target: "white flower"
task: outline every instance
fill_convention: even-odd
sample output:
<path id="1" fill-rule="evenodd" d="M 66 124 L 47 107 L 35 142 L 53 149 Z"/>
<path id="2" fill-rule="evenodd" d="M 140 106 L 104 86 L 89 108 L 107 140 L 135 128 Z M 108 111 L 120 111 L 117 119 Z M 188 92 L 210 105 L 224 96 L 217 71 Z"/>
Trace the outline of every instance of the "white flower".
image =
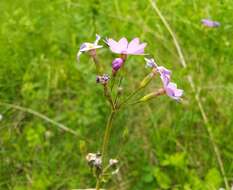
<path id="1" fill-rule="evenodd" d="M 118 160 L 116 159 L 110 159 L 109 161 L 109 165 L 112 166 L 118 164 Z"/>
<path id="2" fill-rule="evenodd" d="M 0 122 L 3 118 L 2 114 L 1 113 L 0 116 Z"/>
<path id="3" fill-rule="evenodd" d="M 86 52 L 100 48 L 104 47 L 100 45 L 98 45 L 98 43 L 101 38 L 97 33 L 96 35 L 96 39 L 94 43 L 92 43 L 86 42 L 81 45 L 78 53 L 77 54 L 77 58 L 78 62 L 79 60 L 80 55 L 84 52 Z"/>

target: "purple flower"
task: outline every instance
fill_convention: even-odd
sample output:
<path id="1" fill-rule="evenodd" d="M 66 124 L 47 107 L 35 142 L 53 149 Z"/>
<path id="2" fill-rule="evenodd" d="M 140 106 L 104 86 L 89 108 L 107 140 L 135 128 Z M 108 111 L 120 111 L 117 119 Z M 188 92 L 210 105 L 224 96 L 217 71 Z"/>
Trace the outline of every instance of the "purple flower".
<path id="1" fill-rule="evenodd" d="M 175 83 L 169 82 L 165 87 L 164 85 L 164 89 L 167 95 L 173 99 L 176 100 L 180 100 L 180 99 L 183 94 L 183 90 L 179 89 L 177 89 L 177 85 Z"/>
<path id="2" fill-rule="evenodd" d="M 144 48 L 145 48 L 147 44 L 145 43 L 140 44 L 139 39 L 140 38 L 135 38 L 130 42 L 128 43 L 127 39 L 124 37 L 117 42 L 111 38 L 106 40 L 106 42 L 110 48 L 111 51 L 118 54 L 133 55 L 143 55 L 144 53 Z"/>
<path id="3" fill-rule="evenodd" d="M 162 66 L 158 66 L 155 62 L 154 59 L 149 59 L 145 58 L 146 63 L 146 67 L 148 67 L 156 69 L 156 73 L 157 71 L 160 75 L 160 77 L 162 81 L 164 86 L 165 86 L 170 82 L 171 76 L 171 71 Z"/>
<path id="4" fill-rule="evenodd" d="M 110 79 L 109 75 L 108 74 L 104 74 L 101 76 L 97 76 L 96 78 L 96 82 L 98 83 L 105 84 L 103 85 L 107 84 Z"/>
<path id="5" fill-rule="evenodd" d="M 96 34 L 96 39 L 94 43 L 92 43 L 86 42 L 81 45 L 79 51 L 77 55 L 77 60 L 79 60 L 80 55 L 84 52 L 86 52 L 100 48 L 104 47 L 100 45 L 98 45 L 98 43 L 101 38 L 100 36 Z"/>
<path id="6" fill-rule="evenodd" d="M 183 93 L 183 90 L 179 89 L 177 89 L 177 85 L 174 83 L 170 82 L 171 78 L 171 71 L 162 66 L 158 66 L 155 62 L 154 59 L 149 59 L 145 58 L 147 68 L 148 67 L 150 67 L 154 69 L 160 74 L 160 78 L 161 78 L 163 84 L 163 88 L 159 90 L 154 94 L 153 95 L 157 96 L 165 93 L 170 97 L 173 99 L 178 100 L 179 100 Z M 146 99 L 147 99 L 147 97 L 143 98 Z M 150 97 L 149 95 L 148 97 Z"/>
<path id="7" fill-rule="evenodd" d="M 153 58 L 149 59 L 148 58 L 144 58 L 144 59 L 146 62 L 146 67 L 155 68 L 157 68 L 157 65 Z"/>
<path id="8" fill-rule="evenodd" d="M 118 58 L 114 59 L 112 63 L 112 68 L 114 72 L 115 70 L 115 72 L 119 70 L 123 64 L 124 62 L 125 61 L 121 58 Z"/>
<path id="9" fill-rule="evenodd" d="M 169 81 L 170 83 L 171 75 L 171 71 L 162 66 L 158 66 L 157 69 L 160 75 L 160 77 L 162 81 L 164 86 L 168 85 Z"/>
<path id="10" fill-rule="evenodd" d="M 204 26 L 212 28 L 210 27 L 219 27 L 220 25 L 220 23 L 216 21 L 214 21 L 207 19 L 202 19 L 201 21 Z"/>

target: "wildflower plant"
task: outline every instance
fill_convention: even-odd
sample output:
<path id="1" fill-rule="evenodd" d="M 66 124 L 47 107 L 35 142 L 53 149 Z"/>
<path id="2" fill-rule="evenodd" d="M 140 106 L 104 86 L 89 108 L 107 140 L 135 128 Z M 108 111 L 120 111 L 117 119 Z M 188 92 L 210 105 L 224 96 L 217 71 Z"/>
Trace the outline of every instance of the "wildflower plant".
<path id="1" fill-rule="evenodd" d="M 103 41 L 109 47 L 110 51 L 119 55 L 112 62 L 112 73 L 110 74 L 103 72 L 102 67 L 97 57 L 97 49 L 105 47 L 102 45 L 98 45 L 100 40 L 100 36 L 96 34 L 96 41 L 93 43 L 88 43 L 86 42 L 82 44 L 78 53 L 77 54 L 78 62 L 81 54 L 87 52 L 93 60 L 96 66 L 97 75 L 95 81 L 103 86 L 103 93 L 109 103 L 110 109 L 111 110 L 107 121 L 103 139 L 102 144 L 101 152 L 94 153 L 90 153 L 85 157 L 96 179 L 96 190 L 99 190 L 100 188 L 107 179 L 119 171 L 119 160 L 112 158 L 108 158 L 107 152 L 112 126 L 113 128 L 113 122 L 118 112 L 126 107 L 139 103 L 143 103 L 147 101 L 160 96 L 165 95 L 176 101 L 180 101 L 183 94 L 183 90 L 177 88 L 177 85 L 171 81 L 171 71 L 162 66 L 158 66 L 154 59 L 150 59 L 145 57 L 145 67 L 150 69 L 148 75 L 141 79 L 138 83 L 138 87 L 135 91 L 130 94 L 125 96 L 122 94 L 122 90 L 121 81 L 123 76 L 117 77 L 118 72 L 123 69 L 126 64 L 128 55 L 129 56 L 133 55 L 148 56 L 143 52 L 147 44 L 145 43 L 140 43 L 139 38 L 135 38 L 129 42 L 125 37 L 121 38 L 118 42 L 110 38 Z M 147 94 L 131 103 L 131 101 L 136 94 L 146 88 L 150 82 L 160 77 L 161 83 L 161 87 Z M 119 80 L 117 84 L 115 86 L 115 80 Z M 114 89 L 116 89 L 118 93 L 114 93 Z M 118 97 L 123 96 L 120 98 Z"/>

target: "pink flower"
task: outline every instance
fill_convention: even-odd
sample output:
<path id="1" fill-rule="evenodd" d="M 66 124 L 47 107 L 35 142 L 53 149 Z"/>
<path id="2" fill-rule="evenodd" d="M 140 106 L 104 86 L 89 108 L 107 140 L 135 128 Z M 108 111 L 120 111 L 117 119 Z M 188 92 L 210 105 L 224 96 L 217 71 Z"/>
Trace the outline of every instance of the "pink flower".
<path id="1" fill-rule="evenodd" d="M 144 53 L 144 48 L 145 48 L 147 44 L 145 43 L 141 43 L 140 45 L 139 38 L 135 38 L 130 42 L 128 43 L 127 39 L 124 37 L 117 42 L 111 38 L 106 40 L 107 43 L 110 48 L 111 51 L 118 54 L 135 55 L 143 55 Z"/>
<path id="2" fill-rule="evenodd" d="M 165 87 L 164 85 L 164 89 L 165 91 L 168 96 L 175 100 L 180 100 L 180 99 L 183 94 L 183 90 L 177 88 L 177 85 L 175 83 L 169 82 Z"/>

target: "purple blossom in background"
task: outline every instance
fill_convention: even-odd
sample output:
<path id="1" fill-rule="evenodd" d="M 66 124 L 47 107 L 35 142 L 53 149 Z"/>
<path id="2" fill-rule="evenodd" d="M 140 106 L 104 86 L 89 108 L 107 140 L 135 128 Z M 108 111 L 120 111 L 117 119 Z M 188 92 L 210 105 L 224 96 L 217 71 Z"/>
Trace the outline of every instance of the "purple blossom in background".
<path id="1" fill-rule="evenodd" d="M 204 26 L 209 27 L 219 27 L 220 25 L 220 23 L 216 21 L 214 21 L 207 19 L 202 19 L 201 21 Z"/>
<path id="2" fill-rule="evenodd" d="M 92 43 L 86 42 L 81 45 L 79 51 L 77 55 L 77 60 L 79 60 L 80 55 L 84 52 L 86 52 L 100 48 L 104 47 L 100 45 L 98 45 L 98 43 L 101 38 L 100 36 L 96 34 L 96 39 L 94 43 Z"/>
<path id="3" fill-rule="evenodd" d="M 113 60 L 112 64 L 112 68 L 114 71 L 118 71 L 121 67 L 123 65 L 124 61 L 122 58 L 117 58 Z"/>
<path id="4" fill-rule="evenodd" d="M 104 74 L 101 76 L 97 76 L 96 78 L 96 82 L 98 83 L 105 84 L 103 85 L 107 84 L 110 79 L 109 75 L 108 74 Z"/>
<path id="5" fill-rule="evenodd" d="M 180 100 L 180 99 L 183 94 L 183 90 L 179 89 L 177 89 L 177 85 L 175 83 L 169 82 L 165 87 L 164 85 L 164 89 L 167 95 L 173 99 L 176 100 Z"/>
<path id="6" fill-rule="evenodd" d="M 143 55 L 144 53 L 144 48 L 145 48 L 147 44 L 145 43 L 141 43 L 140 45 L 139 38 L 135 38 L 130 42 L 128 43 L 127 39 L 124 37 L 117 42 L 111 38 L 106 40 L 106 42 L 110 48 L 111 51 L 118 54 L 135 55 Z"/>

